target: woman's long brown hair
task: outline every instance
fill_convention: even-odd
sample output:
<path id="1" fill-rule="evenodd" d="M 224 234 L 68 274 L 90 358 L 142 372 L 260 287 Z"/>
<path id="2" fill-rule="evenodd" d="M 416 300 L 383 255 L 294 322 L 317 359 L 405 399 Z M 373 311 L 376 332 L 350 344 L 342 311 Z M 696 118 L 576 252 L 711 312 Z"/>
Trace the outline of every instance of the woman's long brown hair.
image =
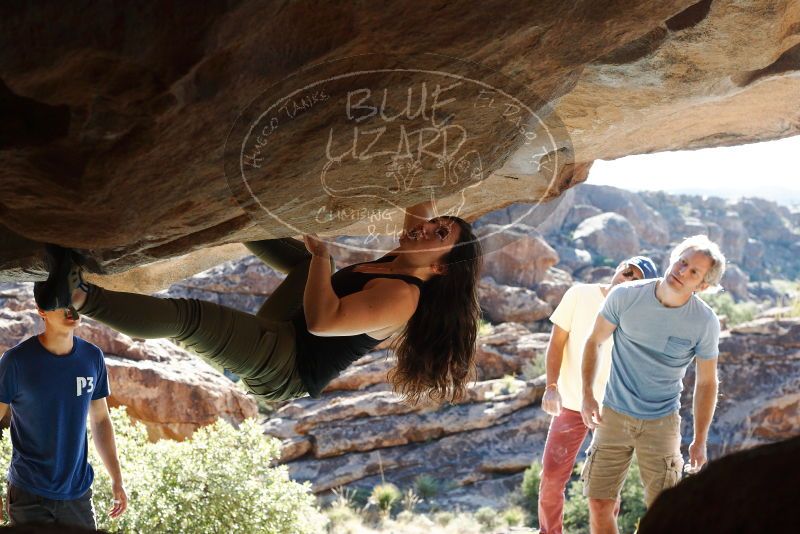
<path id="1" fill-rule="evenodd" d="M 401 394 L 408 402 L 416 403 L 424 396 L 436 401 L 448 400 L 453 401 L 463 396 L 466 390 L 466 384 L 473 374 L 480 310 L 477 289 L 482 260 L 481 247 L 469 224 L 458 217 L 446 217 L 460 226 L 460 239 L 442 261 L 446 268 L 443 274 L 432 277 L 422 285 L 417 309 L 394 344 L 398 364 L 388 375 L 395 391 Z"/>

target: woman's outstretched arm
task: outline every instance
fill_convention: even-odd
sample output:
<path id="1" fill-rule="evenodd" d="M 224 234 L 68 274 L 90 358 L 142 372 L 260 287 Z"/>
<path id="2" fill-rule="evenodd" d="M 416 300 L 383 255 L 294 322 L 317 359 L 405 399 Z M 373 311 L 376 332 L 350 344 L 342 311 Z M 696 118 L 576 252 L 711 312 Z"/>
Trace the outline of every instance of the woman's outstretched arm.
<path id="1" fill-rule="evenodd" d="M 312 258 L 304 293 L 304 313 L 308 329 L 313 334 L 321 336 L 345 336 L 377 331 L 392 326 L 404 324 L 413 314 L 416 308 L 418 297 L 418 289 L 400 280 L 384 279 L 377 282 L 371 288 L 354 293 L 340 299 L 333 290 L 331 283 L 331 270 L 327 245 L 316 237 L 307 235 L 304 240 Z"/>

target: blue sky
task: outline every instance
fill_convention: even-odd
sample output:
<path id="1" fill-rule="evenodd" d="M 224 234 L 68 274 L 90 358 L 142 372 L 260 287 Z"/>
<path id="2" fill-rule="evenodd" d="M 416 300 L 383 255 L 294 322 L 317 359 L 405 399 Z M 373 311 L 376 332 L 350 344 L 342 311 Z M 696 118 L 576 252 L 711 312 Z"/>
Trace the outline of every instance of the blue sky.
<path id="1" fill-rule="evenodd" d="M 601 185 L 610 185 L 631 190 L 661 190 L 671 193 L 686 193 L 723 196 L 727 198 L 754 196 L 770 199 L 790 205 L 795 204 L 800 205 L 800 135 L 780 140 L 729 147 L 669 152 L 630 156 L 610 161 L 599 160 L 595 162 L 586 183 Z"/>

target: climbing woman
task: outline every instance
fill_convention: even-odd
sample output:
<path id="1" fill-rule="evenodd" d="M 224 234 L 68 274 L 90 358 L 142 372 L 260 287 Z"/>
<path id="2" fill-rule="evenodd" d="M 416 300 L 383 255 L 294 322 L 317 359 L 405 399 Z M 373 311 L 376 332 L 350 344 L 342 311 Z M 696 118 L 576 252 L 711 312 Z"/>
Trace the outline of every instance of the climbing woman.
<path id="1" fill-rule="evenodd" d="M 394 344 L 397 363 L 388 376 L 395 390 L 413 404 L 425 396 L 437 400 L 453 400 L 463 394 L 473 366 L 479 316 L 477 285 L 481 261 L 481 248 L 469 224 L 457 217 L 445 216 L 433 218 L 430 202 L 407 209 L 398 247 L 378 260 L 351 265 L 333 274 L 333 262 L 326 244 L 314 236 L 304 236 L 305 244 L 290 237 L 244 243 L 249 250 L 272 268 L 288 275 L 254 315 L 202 300 L 164 298 L 106 290 L 83 281 L 77 254 L 61 248 L 54 256 L 49 279 L 36 285 L 35 293 L 40 309 L 66 308 L 68 314 L 79 312 L 135 338 L 170 338 L 181 346 L 240 376 L 250 392 L 270 400 L 290 399 L 306 393 L 317 398 L 326 385 L 344 369 L 393 334 L 398 334 Z"/>

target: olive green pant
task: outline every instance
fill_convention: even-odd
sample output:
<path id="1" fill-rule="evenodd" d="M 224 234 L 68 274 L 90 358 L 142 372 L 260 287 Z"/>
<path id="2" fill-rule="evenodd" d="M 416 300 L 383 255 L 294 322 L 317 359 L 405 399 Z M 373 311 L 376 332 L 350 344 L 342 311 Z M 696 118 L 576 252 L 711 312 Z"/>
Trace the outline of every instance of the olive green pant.
<path id="1" fill-rule="evenodd" d="M 80 312 L 125 334 L 137 338 L 170 338 L 180 346 L 240 376 L 250 392 L 270 400 L 282 400 L 303 395 L 305 390 L 296 367 L 296 347 L 294 326 L 290 319 L 301 308 L 311 257 L 302 242 L 293 239 L 285 238 L 244 243 L 248 249 L 273 269 L 288 275 L 254 315 L 213 303 L 194 299 L 162 298 L 131 293 L 110 291 L 91 285 L 88 297 Z"/>

